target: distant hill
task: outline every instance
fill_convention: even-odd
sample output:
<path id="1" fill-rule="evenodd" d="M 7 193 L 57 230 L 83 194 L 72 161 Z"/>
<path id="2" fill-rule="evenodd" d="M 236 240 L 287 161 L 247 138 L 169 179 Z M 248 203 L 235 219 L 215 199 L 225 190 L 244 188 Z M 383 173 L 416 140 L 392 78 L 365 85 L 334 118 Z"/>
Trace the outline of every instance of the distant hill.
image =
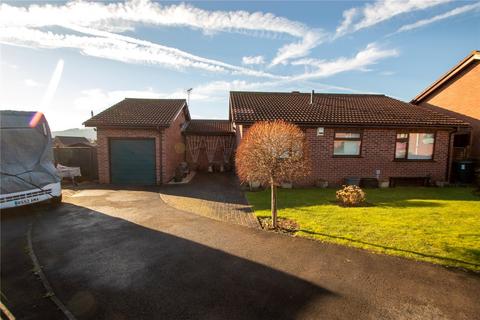
<path id="1" fill-rule="evenodd" d="M 90 140 L 90 141 L 95 140 L 96 140 L 97 135 L 93 128 L 71 128 L 73 129 L 69 129 L 61 131 L 53 131 L 52 134 L 53 137 L 58 136 L 73 136 L 84 137 Z"/>

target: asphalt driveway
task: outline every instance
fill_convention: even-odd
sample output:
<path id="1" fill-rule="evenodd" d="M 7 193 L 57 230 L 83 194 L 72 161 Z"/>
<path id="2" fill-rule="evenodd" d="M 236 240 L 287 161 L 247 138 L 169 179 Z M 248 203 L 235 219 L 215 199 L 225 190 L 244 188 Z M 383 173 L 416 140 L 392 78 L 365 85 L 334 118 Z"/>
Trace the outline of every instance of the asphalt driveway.
<path id="1" fill-rule="evenodd" d="M 175 209 L 165 204 L 155 190 L 129 190 L 91 189 L 79 191 L 67 198 L 62 206 L 54 210 L 45 208 L 40 210 L 33 226 L 33 247 L 57 295 L 79 319 L 360 319 L 475 319 L 480 313 L 480 277 L 474 274 L 399 258 L 373 254 L 360 250 L 267 232 L 221 222 Z M 4 219 L 2 215 L 2 235 L 9 232 L 9 226 L 16 218 Z"/>

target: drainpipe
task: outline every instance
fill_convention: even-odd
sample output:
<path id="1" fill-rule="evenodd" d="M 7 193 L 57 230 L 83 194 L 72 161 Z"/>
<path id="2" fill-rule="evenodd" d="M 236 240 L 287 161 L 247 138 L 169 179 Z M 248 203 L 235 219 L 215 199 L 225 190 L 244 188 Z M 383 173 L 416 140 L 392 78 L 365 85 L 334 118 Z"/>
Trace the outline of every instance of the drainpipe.
<path id="1" fill-rule="evenodd" d="M 157 126 L 157 131 L 159 132 L 158 136 L 159 154 L 155 151 L 156 158 L 158 158 L 159 162 L 160 168 L 156 168 L 155 177 L 156 175 L 157 182 L 157 186 L 158 184 L 162 185 L 163 183 L 163 163 L 162 159 L 163 155 L 163 145 L 162 140 L 163 134 L 162 130 L 160 126 Z M 159 171 L 159 180 L 157 177 L 157 171 Z M 155 164 L 157 161 L 157 159 L 155 159 Z"/>
<path id="2" fill-rule="evenodd" d="M 446 181 L 447 183 L 451 183 L 450 182 L 452 167 L 453 160 L 452 157 L 452 150 L 454 141 L 454 137 L 457 132 L 459 131 L 458 128 L 455 128 L 454 130 L 449 133 L 449 140 L 447 156 Z"/>

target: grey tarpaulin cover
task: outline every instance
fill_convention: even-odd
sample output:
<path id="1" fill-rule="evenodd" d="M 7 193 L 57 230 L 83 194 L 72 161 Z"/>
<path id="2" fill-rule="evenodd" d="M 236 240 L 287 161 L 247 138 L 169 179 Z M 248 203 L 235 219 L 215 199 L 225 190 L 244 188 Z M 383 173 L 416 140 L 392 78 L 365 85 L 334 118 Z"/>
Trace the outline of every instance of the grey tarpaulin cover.
<path id="1" fill-rule="evenodd" d="M 0 170 L 1 174 L 0 187 L 0 194 L 6 194 L 35 189 L 53 183 L 59 182 L 60 180 L 53 163 L 53 155 L 51 134 L 45 117 L 42 115 L 35 127 L 30 127 L 30 122 L 37 112 L 13 111 L 2 111 L 0 113 Z"/>

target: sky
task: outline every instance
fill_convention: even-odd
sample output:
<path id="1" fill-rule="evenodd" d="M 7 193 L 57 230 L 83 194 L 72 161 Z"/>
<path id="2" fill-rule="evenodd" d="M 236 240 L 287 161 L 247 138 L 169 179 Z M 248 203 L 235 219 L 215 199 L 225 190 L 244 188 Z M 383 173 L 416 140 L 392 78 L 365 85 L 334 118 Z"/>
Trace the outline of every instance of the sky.
<path id="1" fill-rule="evenodd" d="M 96 114 L 127 97 L 158 98 L 187 98 L 186 90 L 192 88 L 189 107 L 192 118 L 228 119 L 228 93 L 232 90 L 259 91 L 305 91 L 351 93 L 380 93 L 408 101 L 475 49 L 480 49 L 480 1 L 424 0 L 346 1 L 225 1 L 157 2 L 146 0 L 133 0 L 122 2 L 53 1 L 47 2 L 3 1 L 0 5 L 0 110 L 27 110 L 44 112 L 52 130 L 81 128 L 92 112 Z"/>

